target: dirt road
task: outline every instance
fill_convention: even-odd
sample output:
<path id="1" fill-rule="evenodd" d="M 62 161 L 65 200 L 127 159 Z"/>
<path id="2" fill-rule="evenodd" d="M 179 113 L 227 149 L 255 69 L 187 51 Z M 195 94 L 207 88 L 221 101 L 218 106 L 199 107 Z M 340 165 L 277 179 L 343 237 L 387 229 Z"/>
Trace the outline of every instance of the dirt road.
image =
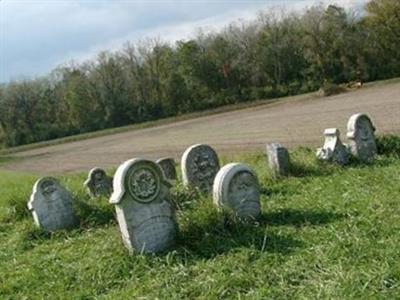
<path id="1" fill-rule="evenodd" d="M 178 159 L 187 147 L 196 143 L 208 143 L 220 153 L 258 150 L 263 151 L 266 142 L 279 142 L 286 146 L 291 147 L 295 145 L 322 145 L 323 141 L 322 133 L 325 128 L 336 127 L 342 131 L 342 139 L 345 140 L 347 119 L 354 113 L 363 112 L 369 114 L 377 128 L 377 133 L 400 133 L 400 82 L 365 88 L 352 92 L 326 98 L 295 100 L 269 105 L 263 105 L 246 109 L 188 120 L 166 125 L 120 133 L 76 142 L 45 147 L 18 153 L 12 155 L 16 160 L 2 165 L 1 168 L 6 169 L 44 174 L 54 174 L 66 172 L 83 171 L 95 166 L 107 168 L 118 166 L 122 161 L 135 157 L 142 157 L 152 159 L 165 156 L 172 156 Z"/>

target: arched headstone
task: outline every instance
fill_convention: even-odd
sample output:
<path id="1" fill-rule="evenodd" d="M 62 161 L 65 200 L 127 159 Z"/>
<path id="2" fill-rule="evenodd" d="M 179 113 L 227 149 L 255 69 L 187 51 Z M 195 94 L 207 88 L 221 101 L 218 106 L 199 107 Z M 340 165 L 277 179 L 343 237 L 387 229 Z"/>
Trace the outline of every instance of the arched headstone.
<path id="1" fill-rule="evenodd" d="M 340 131 L 336 128 L 329 128 L 324 131 L 325 140 L 323 148 L 319 148 L 317 151 L 317 158 L 321 160 L 327 161 L 331 161 L 339 164 L 344 165 L 348 164 L 349 160 L 349 154 L 348 150 L 345 145 L 343 145 L 340 139 Z"/>
<path id="2" fill-rule="evenodd" d="M 266 150 L 268 159 L 268 163 L 269 167 L 272 171 L 274 176 L 276 177 L 283 176 L 288 176 L 289 174 L 290 163 L 290 159 L 288 150 L 278 143 L 273 143 L 271 144 L 267 144 L 266 146 Z"/>
<path id="3" fill-rule="evenodd" d="M 84 184 L 84 185 L 87 189 L 91 197 L 96 197 L 104 196 L 109 197 L 112 192 L 112 178 L 109 177 L 103 169 L 99 168 L 94 168 L 89 171 L 88 177 Z"/>
<path id="4" fill-rule="evenodd" d="M 175 160 L 172 158 L 160 158 L 162 159 L 158 159 L 156 162 L 161 168 L 166 178 L 171 181 L 175 181 L 177 178 L 176 170 L 175 165 Z"/>
<path id="5" fill-rule="evenodd" d="M 206 193 L 210 193 L 212 190 L 213 182 L 216 175 L 220 168 L 219 161 L 218 157 L 216 153 L 210 146 L 202 144 L 198 144 L 190 147 L 185 151 L 182 157 L 181 163 L 182 173 L 182 177 L 184 185 L 193 187 L 198 188 L 201 192 Z"/>
<path id="6" fill-rule="evenodd" d="M 55 178 L 49 177 L 45 177 L 38 180 L 35 184 L 28 205 L 29 210 L 31 211 L 35 222 L 39 227 L 50 232 L 63 229 L 68 229 L 76 224 L 76 218 L 74 212 L 71 194 L 62 186 L 59 183 Z"/>
<path id="7" fill-rule="evenodd" d="M 349 146 L 352 154 L 356 157 L 363 161 L 369 162 L 373 160 L 377 153 L 377 148 L 375 138 L 375 128 L 370 118 L 365 114 L 360 113 L 351 116 L 348 122 L 347 127 L 347 137 L 349 140 Z"/>
<path id="8" fill-rule="evenodd" d="M 247 165 L 240 163 L 230 163 L 220 169 L 215 179 L 213 187 L 213 195 L 214 203 L 220 208 L 232 212 L 241 219 L 250 220 L 254 220 L 259 218 L 261 214 L 259 185 L 257 176 L 253 170 Z"/>
<path id="9" fill-rule="evenodd" d="M 114 191 L 109 202 L 115 205 L 116 209 L 117 218 L 124 243 L 130 252 L 136 251 L 152 253 L 164 251 L 174 243 L 176 232 L 175 212 L 170 200 L 169 184 L 165 178 L 160 167 L 153 161 L 138 158 L 124 162 L 117 170 L 113 182 Z"/>

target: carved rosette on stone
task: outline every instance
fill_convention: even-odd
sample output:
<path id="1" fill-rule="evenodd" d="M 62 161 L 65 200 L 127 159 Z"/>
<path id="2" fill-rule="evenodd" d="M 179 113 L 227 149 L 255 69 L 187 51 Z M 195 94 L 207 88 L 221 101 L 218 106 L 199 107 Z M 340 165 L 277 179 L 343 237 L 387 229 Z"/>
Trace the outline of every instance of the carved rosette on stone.
<path id="1" fill-rule="evenodd" d="M 278 143 L 273 143 L 271 144 L 267 144 L 266 146 L 266 150 L 268 159 L 268 163 L 269 167 L 272 171 L 274 176 L 276 177 L 285 176 L 289 176 L 290 159 L 288 150 Z"/>
<path id="2" fill-rule="evenodd" d="M 323 148 L 319 148 L 317 151 L 317 157 L 319 160 L 330 161 L 337 163 L 341 165 L 345 165 L 349 163 L 349 153 L 345 145 L 343 145 L 340 139 L 340 131 L 336 128 L 329 128 L 324 131 L 325 140 Z"/>
<path id="3" fill-rule="evenodd" d="M 89 171 L 88 177 L 84 184 L 90 196 L 95 198 L 97 197 L 104 196 L 109 197 L 112 192 L 112 178 L 108 177 L 106 173 L 103 169 L 99 168 L 94 168 Z"/>
<path id="4" fill-rule="evenodd" d="M 362 161 L 367 162 L 371 162 L 377 154 L 377 148 L 375 138 L 375 128 L 370 118 L 365 114 L 360 113 L 351 116 L 348 122 L 347 127 L 347 137 L 349 140 L 349 147 L 352 154 L 356 157 Z"/>
<path id="5" fill-rule="evenodd" d="M 59 183 L 55 178 L 49 177 L 45 177 L 38 180 L 34 185 L 32 194 L 28 203 L 28 208 L 32 214 L 36 225 L 45 230 L 52 232 L 58 230 L 67 229 L 73 227 L 76 223 L 76 217 L 74 213 L 71 194 L 62 186 Z"/>
<path id="6" fill-rule="evenodd" d="M 152 253 L 161 252 L 171 247 L 174 243 L 177 229 L 174 209 L 170 201 L 170 185 L 165 178 L 161 168 L 153 161 L 138 158 L 124 162 L 117 170 L 113 181 L 114 191 L 109 202 L 115 205 L 116 209 L 117 218 L 124 243 L 131 253 L 135 250 L 139 252 Z"/>
<path id="7" fill-rule="evenodd" d="M 214 180 L 215 177 L 220 168 L 219 161 L 218 157 L 216 153 L 210 146 L 202 144 L 198 144 L 190 147 L 185 151 L 182 157 L 181 163 L 183 184 L 186 186 L 197 188 L 204 193 L 211 193 Z"/>
<path id="8" fill-rule="evenodd" d="M 161 168 L 167 180 L 174 181 L 178 180 L 177 179 L 177 175 L 175 165 L 175 160 L 172 158 L 161 158 L 160 160 L 159 158 L 156 162 Z"/>
<path id="9" fill-rule="evenodd" d="M 253 170 L 247 165 L 240 163 L 230 163 L 220 169 L 215 179 L 213 187 L 213 198 L 214 202 L 219 208 L 233 213 L 239 218 L 245 220 L 255 220 L 259 218 L 261 214 L 259 185 L 257 176 Z"/>

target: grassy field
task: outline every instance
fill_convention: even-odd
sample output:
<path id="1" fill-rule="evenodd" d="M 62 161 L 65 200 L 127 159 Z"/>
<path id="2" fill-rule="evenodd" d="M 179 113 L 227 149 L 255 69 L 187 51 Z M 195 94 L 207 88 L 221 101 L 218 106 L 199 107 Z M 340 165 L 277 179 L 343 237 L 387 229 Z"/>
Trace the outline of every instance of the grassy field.
<path id="1" fill-rule="evenodd" d="M 83 189 L 84 174 L 60 176 L 60 180 L 73 192 L 77 212 L 81 225 L 74 230 L 48 234 L 36 228 L 25 206 L 36 178 L 30 175 L 5 171 L 0 172 L 0 299 L 252 299 L 325 298 L 396 299 L 400 294 L 400 176 L 399 139 L 385 138 L 380 140 L 380 156 L 373 164 L 365 166 L 355 162 L 345 168 L 317 162 L 314 157 L 314 150 L 299 147 L 291 152 L 292 164 L 291 177 L 275 181 L 267 169 L 264 155 L 260 153 L 224 157 L 222 162 L 241 161 L 248 163 L 257 171 L 262 187 L 262 220 L 255 224 L 242 224 L 230 219 L 223 219 L 212 205 L 212 200 L 184 190 L 179 183 L 174 190 L 180 232 L 176 247 L 169 253 L 158 255 L 137 255 L 129 256 L 121 241 L 112 206 L 107 203 L 107 199 L 91 200 Z"/>

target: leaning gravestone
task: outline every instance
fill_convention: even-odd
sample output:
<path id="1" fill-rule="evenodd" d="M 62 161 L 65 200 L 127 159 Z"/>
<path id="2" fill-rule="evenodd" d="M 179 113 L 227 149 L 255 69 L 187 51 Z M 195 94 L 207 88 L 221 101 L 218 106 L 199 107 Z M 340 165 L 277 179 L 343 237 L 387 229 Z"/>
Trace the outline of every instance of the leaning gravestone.
<path id="1" fill-rule="evenodd" d="M 234 213 L 238 218 L 248 220 L 254 220 L 260 217 L 261 213 L 260 202 L 260 194 L 257 176 L 249 166 L 241 163 L 230 163 L 220 169 L 215 179 L 213 187 L 213 196 L 214 202 L 220 209 L 229 211 Z"/>
<path id="2" fill-rule="evenodd" d="M 105 196 L 109 197 L 112 192 L 112 178 L 109 177 L 103 169 L 99 168 L 94 168 L 89 171 L 88 177 L 84 184 L 84 185 L 87 189 L 90 195 L 90 196 L 95 197 Z"/>
<path id="3" fill-rule="evenodd" d="M 182 173 L 183 182 L 185 186 L 190 186 L 198 189 L 204 193 L 211 193 L 214 179 L 220 167 L 218 157 L 216 153 L 210 146 L 202 144 L 198 144 L 190 147 L 185 151 L 182 157 L 181 163 Z"/>
<path id="4" fill-rule="evenodd" d="M 351 153 L 362 161 L 368 162 L 372 161 L 377 153 L 377 149 L 374 132 L 375 132 L 375 128 L 372 123 L 369 117 L 365 114 L 360 113 L 351 116 L 348 122 L 347 127 L 347 137 L 349 140 L 349 146 Z"/>
<path id="5" fill-rule="evenodd" d="M 161 168 L 166 178 L 171 181 L 175 181 L 177 178 L 176 170 L 175 165 L 175 160 L 172 158 L 162 158 L 156 161 L 156 162 Z"/>
<path id="6" fill-rule="evenodd" d="M 340 139 L 340 131 L 336 128 L 329 128 L 324 131 L 325 140 L 323 148 L 319 148 L 317 151 L 317 158 L 321 160 L 327 161 L 331 161 L 341 165 L 345 165 L 349 163 L 349 154 L 347 147 L 343 145 Z"/>
<path id="7" fill-rule="evenodd" d="M 63 187 L 59 183 L 56 179 L 50 177 L 46 177 L 38 180 L 34 185 L 32 194 L 28 203 L 28 208 L 32 213 L 35 223 L 41 228 L 50 232 L 63 229 L 67 229 L 75 225 L 76 219 L 73 209 L 73 206 L 71 194 Z"/>
<path id="8" fill-rule="evenodd" d="M 170 200 L 169 184 L 165 178 L 161 169 L 156 163 L 151 161 L 137 158 L 124 162 L 117 170 L 113 181 L 114 191 L 109 202 L 115 205 L 116 209 L 117 218 L 124 243 L 131 253 L 135 250 L 139 252 L 154 253 L 163 251 L 170 247 L 175 241 L 176 231 L 175 212 Z"/>
<path id="9" fill-rule="evenodd" d="M 266 149 L 268 160 L 268 164 L 270 168 L 273 172 L 273 175 L 277 177 L 280 176 L 289 176 L 290 160 L 289 153 L 287 149 L 282 146 L 278 143 L 271 143 L 273 144 L 268 144 L 266 145 Z"/>

